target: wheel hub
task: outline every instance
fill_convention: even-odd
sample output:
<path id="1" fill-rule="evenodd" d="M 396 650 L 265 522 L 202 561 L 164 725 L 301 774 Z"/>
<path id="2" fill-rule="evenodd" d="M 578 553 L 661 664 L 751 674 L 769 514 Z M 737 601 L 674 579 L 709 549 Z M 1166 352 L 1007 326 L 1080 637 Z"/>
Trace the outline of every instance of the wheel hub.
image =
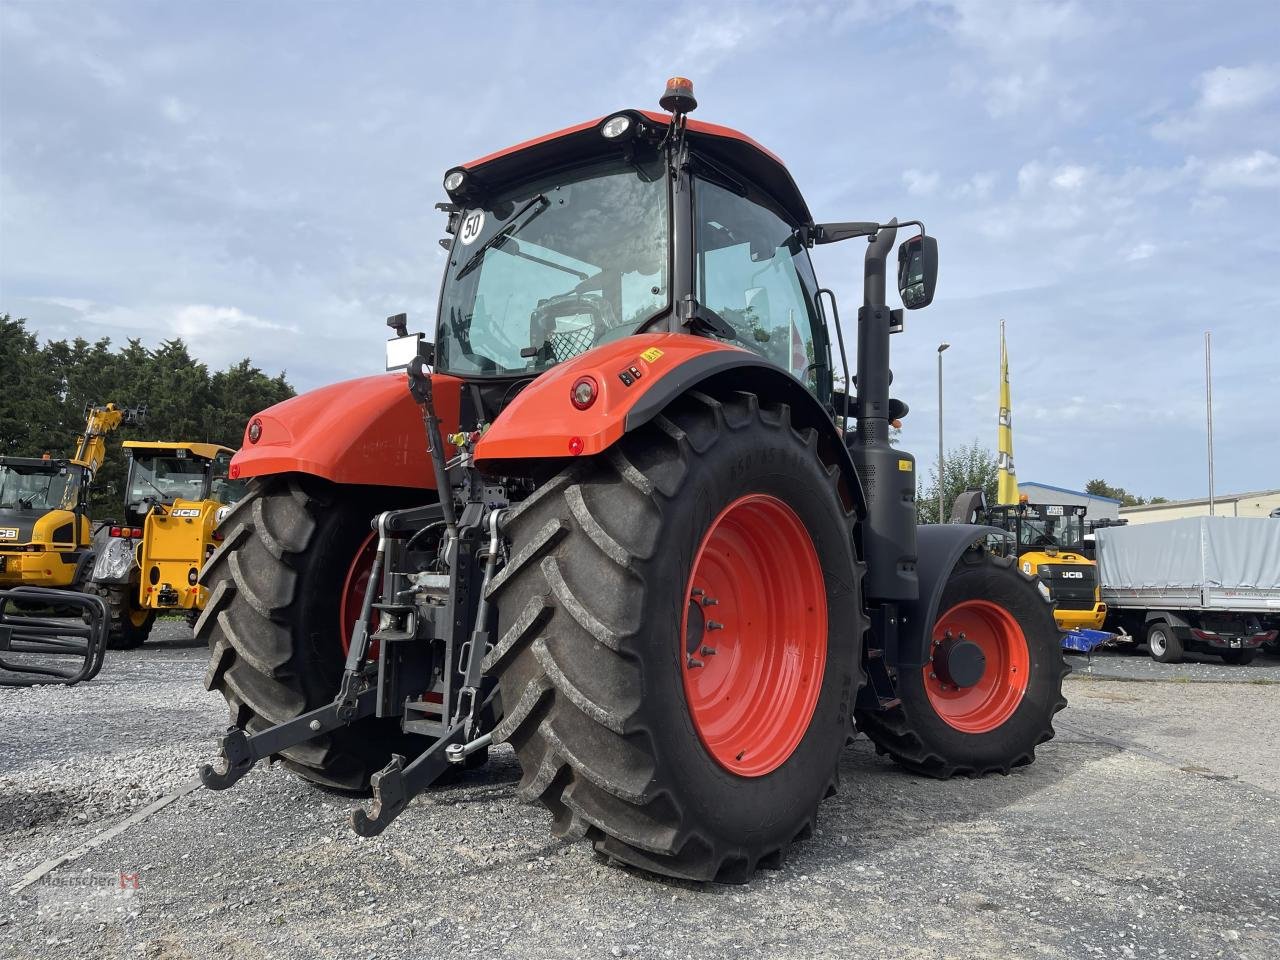
<path id="1" fill-rule="evenodd" d="M 960 602 L 943 613 L 934 625 L 930 659 L 923 667 L 925 692 L 932 707 L 944 722 L 963 733 L 982 734 L 997 729 L 1010 719 L 1024 699 L 1030 672 L 1030 655 L 1028 643 L 1020 625 L 1008 609 L 988 600 L 973 599 Z"/>
<path id="2" fill-rule="evenodd" d="M 986 656 L 981 647 L 961 634 L 961 636 L 945 640 L 937 647 L 934 657 L 934 666 L 937 678 L 960 689 L 975 686 L 982 678 L 986 669 Z"/>

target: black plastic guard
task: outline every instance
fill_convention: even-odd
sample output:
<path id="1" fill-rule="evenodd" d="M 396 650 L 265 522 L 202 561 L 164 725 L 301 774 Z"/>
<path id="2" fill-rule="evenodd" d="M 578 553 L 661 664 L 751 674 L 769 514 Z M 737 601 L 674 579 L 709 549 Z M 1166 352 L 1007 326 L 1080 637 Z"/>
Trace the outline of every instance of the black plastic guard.
<path id="1" fill-rule="evenodd" d="M 1007 533 L 995 527 L 961 524 L 932 524 L 917 526 L 919 596 L 915 600 L 902 602 L 900 608 L 898 668 L 919 668 L 925 664 L 928 641 L 939 611 L 938 606 L 947 581 L 962 555 L 973 546 L 985 549 L 986 538 L 990 535 L 1007 538 Z"/>

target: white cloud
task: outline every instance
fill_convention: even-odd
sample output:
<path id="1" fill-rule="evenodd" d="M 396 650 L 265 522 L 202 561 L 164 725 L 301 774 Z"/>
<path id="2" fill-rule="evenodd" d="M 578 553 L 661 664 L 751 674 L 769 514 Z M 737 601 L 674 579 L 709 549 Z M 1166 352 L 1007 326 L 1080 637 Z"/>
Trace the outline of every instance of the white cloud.
<path id="1" fill-rule="evenodd" d="M 903 171 L 902 178 L 909 194 L 919 196 L 929 195 L 935 192 L 940 182 L 940 175 L 937 171 L 924 172 L 913 168 Z"/>
<path id="2" fill-rule="evenodd" d="M 1154 255 L 1157 248 L 1149 242 L 1142 241 L 1136 244 L 1129 250 L 1125 257 L 1126 261 L 1133 262 L 1148 259 Z"/>
<path id="3" fill-rule="evenodd" d="M 979 90 L 988 114 L 997 118 L 1018 114 L 1045 103 L 1053 105 L 1061 114 L 1076 116 L 1082 109 L 1074 94 L 1075 80 L 1073 73 L 1058 68 L 1054 54 L 1097 32 L 1101 25 L 1077 3 L 1030 0 L 1014 3 L 992 3 L 985 0 L 953 0 L 949 7 L 950 12 L 939 17 L 942 24 L 961 44 L 977 49 L 988 62 L 987 69 L 964 68 L 960 73 L 962 84 Z"/>
<path id="4" fill-rule="evenodd" d="M 1199 106 L 1204 111 L 1220 111 L 1245 109 L 1253 107 L 1269 99 L 1280 90 L 1280 69 L 1273 65 L 1260 64 L 1244 67 L 1217 67 L 1203 74 L 1200 79 L 1201 91 Z"/>
<path id="5" fill-rule="evenodd" d="M 1248 154 L 1219 160 L 1209 165 L 1204 176 L 1205 186 L 1211 189 L 1236 188 L 1280 188 L 1280 157 L 1261 149 Z"/>
<path id="6" fill-rule="evenodd" d="M 1060 190 L 1069 191 L 1077 190 L 1084 185 L 1088 172 L 1084 167 L 1075 165 L 1067 165 L 1060 168 L 1053 176 L 1051 182 L 1054 187 Z"/>
<path id="7" fill-rule="evenodd" d="M 956 195 L 963 198 L 985 199 L 989 197 L 996 183 L 997 177 L 993 172 L 981 172 L 975 174 L 957 188 Z"/>
<path id="8" fill-rule="evenodd" d="M 1170 141 L 1200 139 L 1216 129 L 1239 131 L 1239 116 L 1243 111 L 1263 109 L 1280 94 L 1280 66 L 1273 64 L 1256 64 L 1242 67 L 1219 66 L 1200 74 L 1195 83 L 1200 92 L 1194 103 L 1184 112 L 1174 114 L 1156 123 L 1151 132 L 1158 138 Z"/>
<path id="9" fill-rule="evenodd" d="M 174 96 L 166 96 L 161 103 L 161 110 L 166 119 L 178 124 L 185 124 L 192 118 L 193 112 L 190 107 L 185 104 L 178 98 Z"/>

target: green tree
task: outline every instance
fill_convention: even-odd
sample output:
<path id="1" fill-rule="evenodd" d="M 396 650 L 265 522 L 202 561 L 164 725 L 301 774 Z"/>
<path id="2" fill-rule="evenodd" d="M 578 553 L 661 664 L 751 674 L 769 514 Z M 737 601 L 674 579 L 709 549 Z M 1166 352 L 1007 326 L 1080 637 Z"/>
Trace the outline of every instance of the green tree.
<path id="1" fill-rule="evenodd" d="M 272 379 L 246 359 L 211 374 L 206 365 L 195 360 L 181 339 L 164 341 L 153 351 L 131 337 L 123 347 L 114 348 L 106 338 L 91 343 L 81 338 L 41 343 L 23 319 L 0 316 L 0 453 L 23 456 L 70 455 L 84 423 L 86 405 L 112 402 L 123 407 L 147 407 L 144 423 L 122 428 L 107 439 L 107 457 L 95 481 L 91 499 L 93 515 L 100 518 L 118 513 L 126 465 L 119 446 L 123 440 L 204 441 L 239 448 L 245 424 L 255 413 L 295 395 L 283 372 Z"/>
<path id="2" fill-rule="evenodd" d="M 983 489 L 988 504 L 995 504 L 998 488 L 998 461 L 996 455 L 976 438 L 971 444 L 948 450 L 944 456 L 943 471 L 943 521 L 949 519 L 951 508 L 956 498 L 967 489 Z M 930 468 L 929 482 L 917 493 L 917 514 L 920 523 L 938 523 L 938 473 L 936 464 Z"/>
<path id="3" fill-rule="evenodd" d="M 1101 479 L 1092 479 L 1085 485 L 1085 491 L 1090 494 L 1119 500 L 1122 506 L 1135 506 L 1139 505 L 1164 503 L 1168 502 L 1166 498 L 1157 496 L 1148 498 L 1131 494 L 1122 487 L 1114 487 Z"/>

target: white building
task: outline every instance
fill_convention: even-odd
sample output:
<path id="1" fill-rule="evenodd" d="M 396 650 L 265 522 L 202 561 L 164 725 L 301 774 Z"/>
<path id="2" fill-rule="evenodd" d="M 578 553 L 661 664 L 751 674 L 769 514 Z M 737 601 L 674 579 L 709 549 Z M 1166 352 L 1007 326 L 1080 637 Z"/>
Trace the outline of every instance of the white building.
<path id="1" fill-rule="evenodd" d="M 1018 481 L 1019 495 L 1025 495 L 1029 503 L 1059 504 L 1075 506 L 1085 506 L 1087 510 L 1086 519 L 1117 519 L 1121 514 L 1119 500 L 1042 483 Z"/>
<path id="2" fill-rule="evenodd" d="M 1155 504 L 1120 507 L 1119 516 L 1133 524 L 1210 515 L 1208 497 Z M 1280 488 L 1241 494 L 1214 496 L 1214 516 L 1267 517 L 1280 508 Z"/>

